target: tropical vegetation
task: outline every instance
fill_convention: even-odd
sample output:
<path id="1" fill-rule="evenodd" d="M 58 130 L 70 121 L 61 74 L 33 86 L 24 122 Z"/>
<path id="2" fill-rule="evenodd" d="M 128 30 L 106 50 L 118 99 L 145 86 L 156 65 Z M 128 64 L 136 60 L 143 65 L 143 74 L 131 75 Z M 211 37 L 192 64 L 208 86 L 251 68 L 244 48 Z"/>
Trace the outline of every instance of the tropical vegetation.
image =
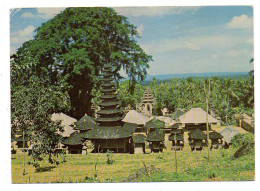
<path id="1" fill-rule="evenodd" d="M 175 117 L 175 113 L 180 109 L 184 112 L 196 107 L 200 107 L 206 111 L 206 100 L 204 88 L 204 84 L 209 95 L 209 109 L 210 113 L 220 118 L 223 123 L 227 125 L 234 123 L 234 114 L 246 113 L 250 115 L 254 114 L 254 76 L 250 75 L 241 76 L 237 78 L 221 77 L 213 77 L 205 79 L 196 77 L 180 78 L 176 78 L 161 82 L 160 82 L 154 78 L 149 86 L 156 102 L 154 108 L 154 115 L 162 115 L 161 111 L 165 106 Z M 132 109 L 136 107 L 136 103 L 140 103 L 144 90 L 146 87 L 135 89 L 134 94 L 130 95 L 125 93 L 127 90 L 127 82 L 122 82 L 120 85 L 119 92 L 124 92 L 120 94 L 124 104 L 123 106 L 131 105 Z"/>

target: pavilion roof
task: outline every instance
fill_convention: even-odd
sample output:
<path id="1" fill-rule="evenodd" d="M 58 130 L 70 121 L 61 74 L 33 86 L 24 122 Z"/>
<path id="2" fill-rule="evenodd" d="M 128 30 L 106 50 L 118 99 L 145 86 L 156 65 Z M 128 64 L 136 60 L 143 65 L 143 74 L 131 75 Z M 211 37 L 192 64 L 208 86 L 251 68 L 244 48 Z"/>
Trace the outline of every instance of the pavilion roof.
<path id="1" fill-rule="evenodd" d="M 58 134 L 62 135 L 64 137 L 69 137 L 74 131 L 75 133 L 75 131 L 72 126 L 77 120 L 76 119 L 69 116 L 63 113 L 53 113 L 51 117 L 52 122 L 53 121 L 57 121 L 59 120 L 61 121 L 61 125 L 64 126 L 63 131 L 63 132 L 58 131 Z"/>
<path id="2" fill-rule="evenodd" d="M 73 133 L 69 136 L 71 137 L 65 138 L 62 142 L 62 144 L 67 145 L 82 145 L 84 141 L 83 141 L 80 133 L 76 132 Z"/>
<path id="3" fill-rule="evenodd" d="M 133 142 L 136 143 L 145 143 L 146 140 L 146 136 L 142 134 L 137 134 L 133 135 Z"/>
<path id="4" fill-rule="evenodd" d="M 94 120 L 94 119 L 86 114 L 76 123 L 76 125 L 75 129 L 80 130 L 89 130 L 95 128 L 99 126 Z"/>
<path id="5" fill-rule="evenodd" d="M 126 123 L 122 126 L 103 127 L 99 127 L 88 131 L 84 133 L 82 133 L 82 137 L 85 139 L 91 139 L 89 140 L 96 139 L 116 139 L 127 138 L 133 136 L 133 132 L 134 133 L 137 126 L 137 125 L 132 124 L 128 123 Z"/>
<path id="6" fill-rule="evenodd" d="M 154 117 L 151 117 L 149 121 L 147 123 L 146 121 L 145 127 L 148 128 L 153 129 L 160 128 L 164 128 L 165 127 L 165 123 L 158 119 Z"/>
<path id="7" fill-rule="evenodd" d="M 150 118 L 134 110 L 130 110 L 126 115 L 122 121 L 124 122 L 131 123 L 139 125 L 145 125 L 146 123 L 149 119 Z"/>
<path id="8" fill-rule="evenodd" d="M 146 141 L 147 140 L 148 142 L 159 141 L 164 141 L 165 137 L 165 135 L 163 131 L 161 130 L 159 130 L 155 129 L 157 130 L 152 130 L 148 133 Z"/>
<path id="9" fill-rule="evenodd" d="M 180 123 L 185 124 L 197 124 L 206 123 L 206 113 L 203 109 L 199 108 L 193 108 L 181 116 L 179 117 Z M 218 123 L 218 120 L 214 118 L 214 117 L 209 114 L 208 115 L 208 123 Z"/>

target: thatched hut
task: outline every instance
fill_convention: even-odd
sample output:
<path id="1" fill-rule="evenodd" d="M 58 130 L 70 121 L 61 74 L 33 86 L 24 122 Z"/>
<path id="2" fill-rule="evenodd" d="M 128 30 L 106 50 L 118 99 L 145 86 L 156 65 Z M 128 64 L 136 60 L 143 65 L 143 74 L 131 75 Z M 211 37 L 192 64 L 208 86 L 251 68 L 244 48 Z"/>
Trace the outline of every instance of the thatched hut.
<path id="1" fill-rule="evenodd" d="M 146 128 L 143 126 L 145 125 L 147 121 L 149 121 L 150 118 L 134 110 L 130 110 L 125 116 L 122 121 L 126 123 L 130 123 L 138 125 L 137 126 L 136 131 L 137 133 L 144 132 L 142 133 L 147 133 Z"/>
<path id="2" fill-rule="evenodd" d="M 168 138 L 169 141 L 172 141 L 172 150 L 182 150 L 184 146 L 184 131 L 181 129 L 172 129 L 170 136 Z"/>
<path id="3" fill-rule="evenodd" d="M 163 130 L 163 128 L 165 125 L 163 122 L 158 119 L 154 118 L 151 119 L 151 120 L 147 122 L 145 126 L 149 131 L 148 135 L 146 140 L 149 142 L 149 146 L 151 150 L 151 152 L 162 152 L 164 147 L 164 144 L 165 134 Z"/>
<path id="4" fill-rule="evenodd" d="M 231 145 L 231 141 L 234 136 L 240 133 L 240 132 L 235 129 L 234 127 L 230 126 L 225 128 L 219 133 L 223 136 L 224 141 L 223 148 L 227 149 Z"/>
<path id="5" fill-rule="evenodd" d="M 62 137 L 68 137 L 74 132 L 76 131 L 73 128 L 74 123 L 77 121 L 76 119 L 69 116 L 63 113 L 53 113 L 51 117 L 51 120 L 54 121 L 61 121 L 61 125 L 64 126 L 63 132 L 58 131 L 58 134 L 62 135 Z"/>
<path id="6" fill-rule="evenodd" d="M 129 139 L 132 137 L 134 132 L 135 132 L 136 126 L 135 124 L 125 123 L 122 128 L 121 126 L 117 127 L 118 126 L 106 128 L 102 127 L 99 126 L 81 134 L 82 138 L 85 139 L 90 140 L 95 144 L 95 148 L 93 152 L 106 152 L 107 150 L 111 150 L 115 152 L 125 152 L 130 151 Z"/>
<path id="7" fill-rule="evenodd" d="M 196 129 L 191 131 L 188 133 L 189 139 L 188 137 L 189 144 L 191 148 L 192 151 L 197 150 L 202 150 L 205 145 L 207 145 L 207 137 L 205 133 L 200 129 Z"/>
<path id="8" fill-rule="evenodd" d="M 140 153 L 140 149 L 144 154 L 145 152 L 145 148 L 146 136 L 143 134 L 134 134 L 133 137 L 133 141 L 135 153 L 138 152 Z"/>
<path id="9" fill-rule="evenodd" d="M 193 108 L 187 112 L 179 117 L 179 120 L 182 125 L 183 128 L 187 130 L 191 130 L 196 129 L 198 128 L 202 130 L 206 130 L 206 116 L 207 114 L 203 109 L 199 108 Z M 208 115 L 208 119 L 209 129 L 211 129 L 211 125 L 219 123 L 219 121 L 215 118 L 209 114 Z"/>
<path id="10" fill-rule="evenodd" d="M 155 116 L 155 118 L 160 120 L 160 121 L 164 122 L 164 126 L 163 129 L 165 133 L 170 133 L 172 129 L 172 126 L 176 124 L 177 122 L 170 117 L 162 116 Z"/>
<path id="11" fill-rule="evenodd" d="M 95 128 L 99 126 L 98 125 L 93 118 L 89 116 L 86 113 L 80 120 L 75 123 L 75 125 L 74 129 L 80 131 L 80 133 L 82 133 L 87 132 L 87 131 Z"/>
<path id="12" fill-rule="evenodd" d="M 68 153 L 71 154 L 82 154 L 83 142 L 85 141 L 83 141 L 80 133 L 76 132 L 73 133 L 69 136 L 71 137 L 65 138 L 64 138 L 63 142 L 62 140 L 62 145 L 63 143 L 66 147 L 67 145 Z"/>
<path id="13" fill-rule="evenodd" d="M 214 130 L 214 131 L 209 133 L 209 138 L 211 141 L 211 149 L 210 147 L 211 151 L 213 149 L 217 149 L 222 146 L 223 142 L 222 138 L 224 137 L 219 133 Z"/>
<path id="14" fill-rule="evenodd" d="M 244 113 L 245 114 L 238 115 L 240 114 L 235 115 L 235 119 L 236 119 L 238 125 L 244 129 L 252 133 L 254 133 L 254 115 L 253 113 L 252 117 Z"/>

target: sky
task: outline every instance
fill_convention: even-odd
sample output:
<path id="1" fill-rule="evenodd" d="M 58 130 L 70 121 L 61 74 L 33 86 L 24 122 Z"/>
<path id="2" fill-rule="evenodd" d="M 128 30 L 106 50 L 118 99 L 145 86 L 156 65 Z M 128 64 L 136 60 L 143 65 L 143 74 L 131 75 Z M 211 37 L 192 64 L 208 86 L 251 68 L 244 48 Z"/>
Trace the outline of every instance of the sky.
<path id="1" fill-rule="evenodd" d="M 153 57 L 153 61 L 149 63 L 150 67 L 148 70 L 148 75 L 158 75 L 167 74 L 219 72 L 247 72 L 253 69 L 253 64 L 249 64 L 249 60 L 254 57 L 253 22 L 253 8 L 249 6 L 206 6 L 184 7 L 171 7 L 118 7 L 114 8 L 117 13 L 128 17 L 129 22 L 135 25 L 139 34 L 140 38 L 137 38 L 137 43 L 143 48 L 145 52 Z M 10 19 L 10 26 L 11 54 L 26 41 L 32 39 L 34 34 L 34 30 L 42 24 L 52 18 L 66 8 L 28 8 L 26 9 L 17 9 L 11 10 Z M 120 72 L 124 77 L 124 72 Z"/>

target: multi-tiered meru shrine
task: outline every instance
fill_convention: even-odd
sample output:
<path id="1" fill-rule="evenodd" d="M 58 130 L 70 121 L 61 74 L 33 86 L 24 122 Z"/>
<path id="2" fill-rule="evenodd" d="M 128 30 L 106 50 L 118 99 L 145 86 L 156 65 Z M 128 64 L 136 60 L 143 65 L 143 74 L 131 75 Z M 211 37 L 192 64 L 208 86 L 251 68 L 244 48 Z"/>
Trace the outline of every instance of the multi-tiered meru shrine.
<path id="1" fill-rule="evenodd" d="M 154 100 L 150 90 L 148 86 L 146 90 L 145 90 L 143 98 L 141 103 L 137 105 L 137 111 L 141 112 L 142 113 L 147 116 L 152 116 L 152 112 L 154 104 Z"/>
<path id="2" fill-rule="evenodd" d="M 95 149 L 93 150 L 100 152 L 106 152 L 108 149 L 117 152 L 130 152 L 132 148 L 132 137 L 137 125 L 122 122 L 123 114 L 123 110 L 121 106 L 121 101 L 118 95 L 114 79 L 113 69 L 111 65 L 108 64 L 103 67 L 103 79 L 102 77 L 103 82 L 101 86 L 101 90 L 100 90 L 102 94 L 100 98 L 101 102 L 98 104 L 101 109 L 97 112 L 98 116 L 95 120 L 99 126 L 95 127 L 88 131 L 84 134 L 83 138 L 91 140 L 94 145 Z"/>

